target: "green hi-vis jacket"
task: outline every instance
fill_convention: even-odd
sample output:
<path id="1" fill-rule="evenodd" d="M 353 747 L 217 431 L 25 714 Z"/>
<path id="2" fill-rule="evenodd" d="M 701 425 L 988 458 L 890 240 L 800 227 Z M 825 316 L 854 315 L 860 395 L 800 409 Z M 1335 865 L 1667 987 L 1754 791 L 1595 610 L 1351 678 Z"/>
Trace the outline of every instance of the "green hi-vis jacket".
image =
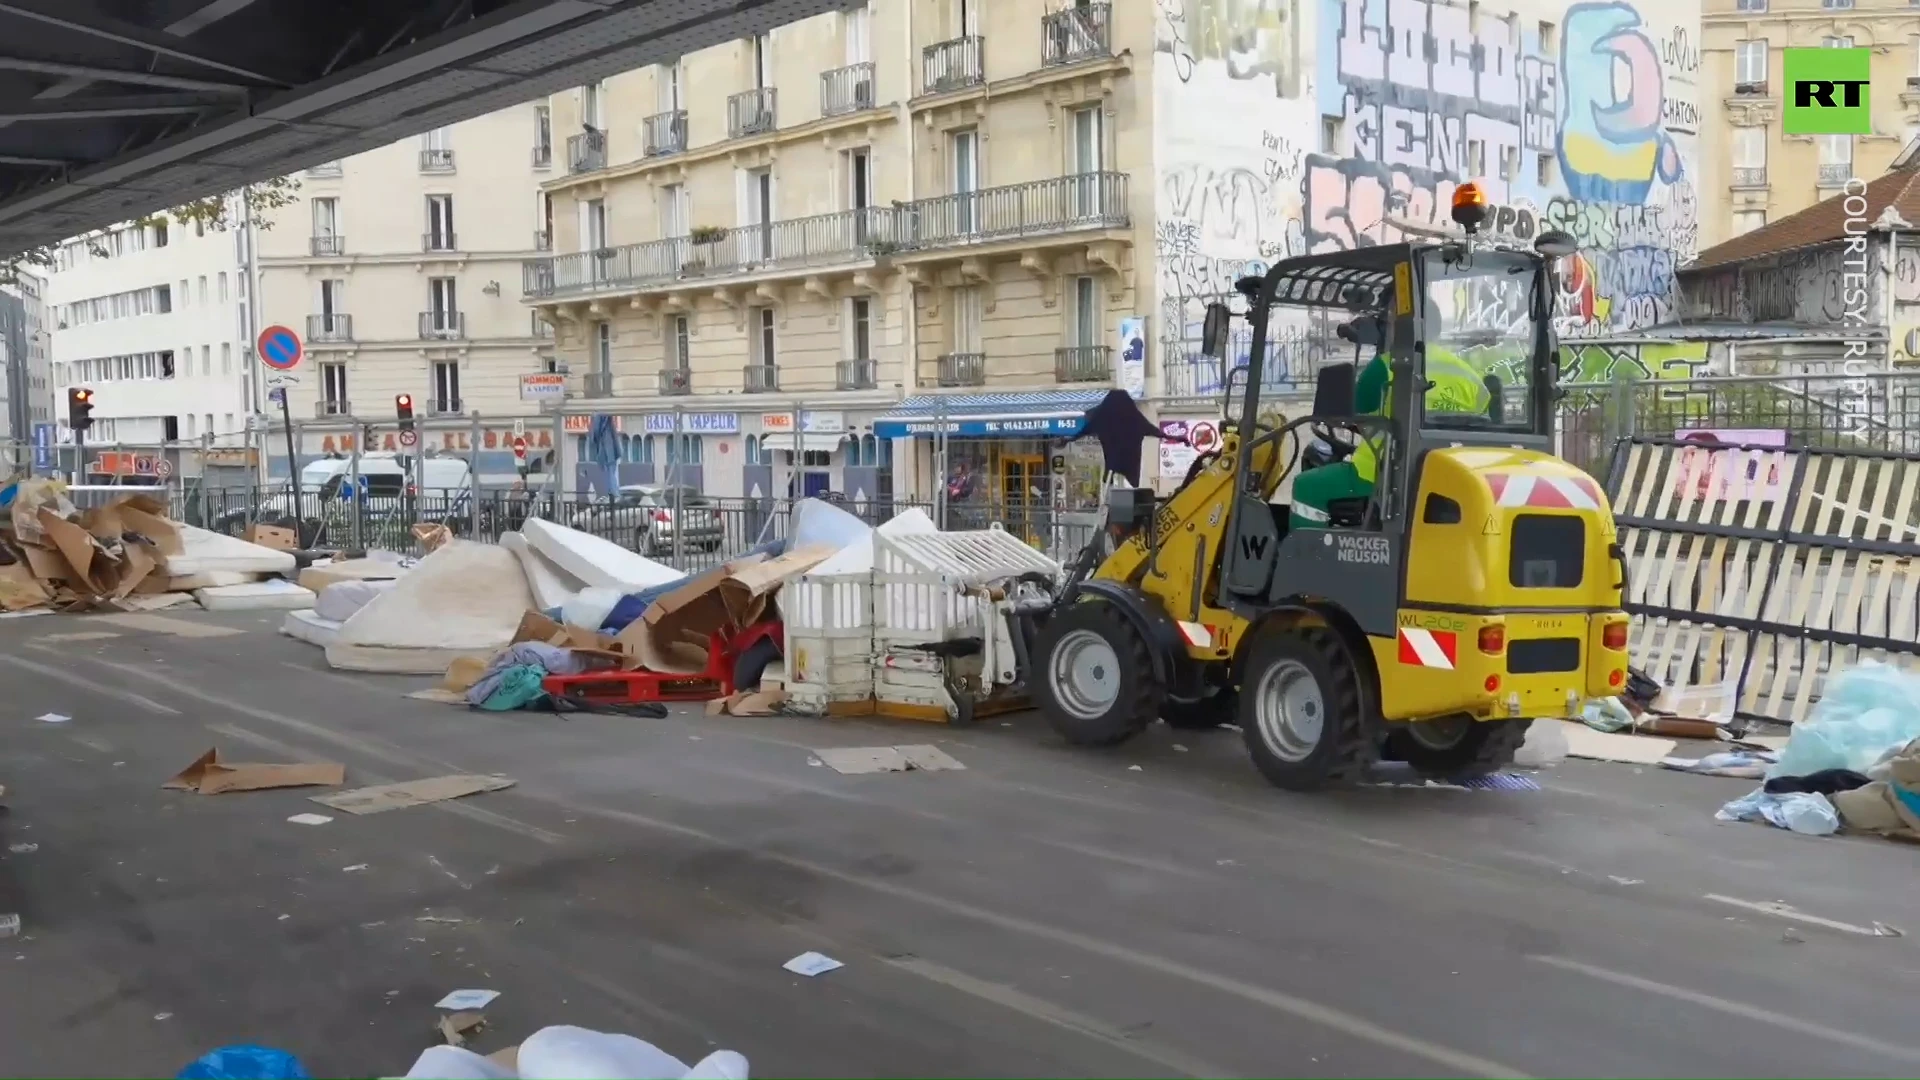
<path id="1" fill-rule="evenodd" d="M 1474 364 L 1448 349 L 1429 345 L 1426 351 L 1427 379 L 1434 384 L 1426 393 L 1425 403 L 1428 411 L 1485 414 L 1491 405 L 1491 398 L 1483 380 L 1483 374 Z M 1390 416 L 1392 371 L 1384 356 L 1376 355 L 1361 372 L 1355 383 L 1355 410 L 1360 415 Z M 1361 441 L 1351 460 L 1361 481 L 1372 483 L 1376 479 L 1379 435 Z"/>

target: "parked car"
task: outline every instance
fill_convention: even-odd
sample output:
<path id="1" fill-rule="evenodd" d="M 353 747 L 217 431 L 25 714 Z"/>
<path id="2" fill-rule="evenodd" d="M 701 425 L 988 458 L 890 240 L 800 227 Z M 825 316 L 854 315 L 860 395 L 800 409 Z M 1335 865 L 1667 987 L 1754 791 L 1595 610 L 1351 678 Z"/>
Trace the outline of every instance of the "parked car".
<path id="1" fill-rule="evenodd" d="M 683 547 L 711 551 L 719 549 L 725 537 L 724 524 L 710 501 L 695 488 L 683 486 L 676 488 L 659 485 L 630 485 L 621 487 L 613 497 L 576 513 L 570 523 L 575 528 L 620 542 L 630 541 L 634 549 L 649 556 L 672 552 L 677 534 Z"/>

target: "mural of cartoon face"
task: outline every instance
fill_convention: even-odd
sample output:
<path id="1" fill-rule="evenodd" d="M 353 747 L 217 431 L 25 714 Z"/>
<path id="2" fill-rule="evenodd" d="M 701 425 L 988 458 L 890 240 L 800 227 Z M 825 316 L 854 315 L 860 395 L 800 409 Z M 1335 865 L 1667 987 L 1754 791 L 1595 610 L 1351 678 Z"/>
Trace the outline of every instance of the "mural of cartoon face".
<path id="1" fill-rule="evenodd" d="M 1578 200 L 1636 204 L 1645 201 L 1656 179 L 1670 184 L 1680 179 L 1681 153 L 1662 127 L 1664 96 L 1662 66 L 1659 51 L 1642 28 L 1642 16 L 1625 2 L 1578 3 L 1567 10 L 1560 63 L 1565 96 L 1559 154 L 1569 195 Z"/>

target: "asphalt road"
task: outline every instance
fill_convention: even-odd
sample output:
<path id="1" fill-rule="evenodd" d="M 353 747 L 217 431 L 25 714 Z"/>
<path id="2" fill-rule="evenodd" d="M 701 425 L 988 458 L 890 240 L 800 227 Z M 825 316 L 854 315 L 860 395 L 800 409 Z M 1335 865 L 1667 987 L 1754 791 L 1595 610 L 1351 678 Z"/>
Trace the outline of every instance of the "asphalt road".
<path id="1" fill-rule="evenodd" d="M 277 617 L 195 614 L 137 618 L 56 616 L 0 621 L 0 781 L 8 788 L 0 838 L 34 852 L 0 852 L 0 911 L 22 915 L 23 936 L 0 942 L 0 1075 L 167 1076 L 208 1048 L 254 1041 L 295 1051 L 315 1075 L 398 1075 L 433 1038 L 434 1002 L 456 987 L 498 989 L 482 1051 L 558 1021 L 640 1035 L 691 1061 L 716 1046 L 746 1053 L 758 1075 L 921 1076 L 1915 1075 L 1920 1062 L 1911 1006 L 1920 983 L 1916 937 L 1872 936 L 1875 922 L 1920 933 L 1917 849 L 1884 841 L 1803 838 L 1757 825 L 1714 825 L 1711 811 L 1746 783 L 1575 761 L 1542 774 L 1540 793 L 1378 788 L 1309 798 L 1276 792 L 1259 781 L 1232 732 L 1156 732 L 1110 754 L 1065 749 L 1031 716 L 969 730 L 846 721 L 481 714 L 403 697 L 432 681 L 334 674 L 314 649 L 272 633 Z M 458 772 L 506 772 L 517 787 L 452 803 L 302 826 L 285 819 L 318 808 L 300 790 L 196 796 L 159 785 L 211 745 L 233 760 L 344 762 L 350 786 Z M 937 742 L 965 771 L 847 776 L 810 763 L 812 748 Z M 810 949 L 847 965 L 811 979 L 779 966 Z M 1760 908 L 1786 902 L 1811 918 L 1789 919 Z"/>

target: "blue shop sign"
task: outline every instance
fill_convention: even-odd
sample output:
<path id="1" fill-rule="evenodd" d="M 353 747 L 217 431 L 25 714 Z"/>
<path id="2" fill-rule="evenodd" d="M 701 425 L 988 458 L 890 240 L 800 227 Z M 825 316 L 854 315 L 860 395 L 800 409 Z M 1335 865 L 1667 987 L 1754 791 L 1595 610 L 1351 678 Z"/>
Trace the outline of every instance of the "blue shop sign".
<path id="1" fill-rule="evenodd" d="M 918 420 L 886 419 L 876 420 L 873 433 L 880 438 L 900 438 L 937 435 L 943 432 L 950 437 L 1003 438 L 1063 438 L 1077 435 L 1084 427 L 1085 416 L 1062 416 L 938 419 Z"/>
<path id="2" fill-rule="evenodd" d="M 685 413 L 678 415 L 679 431 L 686 433 L 709 434 L 737 434 L 740 430 L 738 413 Z M 644 430 L 648 433 L 670 434 L 676 432 L 676 415 L 669 413 L 654 413 L 644 415 Z"/>

